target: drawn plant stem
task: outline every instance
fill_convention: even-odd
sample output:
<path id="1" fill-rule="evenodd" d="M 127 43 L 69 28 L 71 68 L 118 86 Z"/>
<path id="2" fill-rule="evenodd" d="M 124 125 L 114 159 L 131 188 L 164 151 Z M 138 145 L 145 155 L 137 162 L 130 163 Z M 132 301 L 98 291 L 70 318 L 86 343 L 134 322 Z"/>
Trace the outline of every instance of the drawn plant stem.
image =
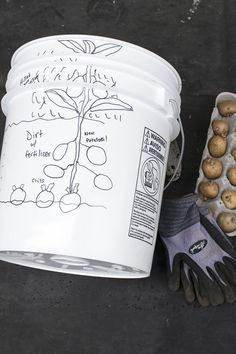
<path id="1" fill-rule="evenodd" d="M 75 149 L 75 153 L 74 158 L 73 165 L 70 178 L 70 184 L 69 188 L 71 192 L 73 191 L 73 187 L 75 178 L 77 172 L 77 168 L 79 160 L 80 154 L 80 150 L 81 132 L 81 128 L 84 117 L 84 116 L 79 115 L 78 119 L 77 132 L 76 136 L 74 140 Z"/>
<path id="2" fill-rule="evenodd" d="M 73 185 L 74 181 L 77 171 L 77 164 L 79 160 L 80 152 L 80 142 L 79 144 L 81 137 L 81 131 L 82 117 L 79 116 L 78 121 L 77 135 L 76 136 L 74 140 L 75 149 L 75 153 L 72 170 L 71 172 L 69 188 L 69 189 L 72 194 L 73 189 Z"/>
<path id="3" fill-rule="evenodd" d="M 84 98 L 82 104 L 80 112 L 78 112 L 78 118 L 77 133 L 75 139 L 74 138 L 75 144 L 75 154 L 73 163 L 73 167 L 71 173 L 70 180 L 70 184 L 69 188 L 71 192 L 73 191 L 74 187 L 74 182 L 77 171 L 78 161 L 79 163 L 80 152 L 81 134 L 82 124 L 86 114 L 85 113 L 87 104 L 89 103 L 90 99 L 90 88 L 85 87 L 83 90 L 83 94 Z M 88 65 L 86 69 L 86 73 L 84 76 L 84 82 L 87 83 L 91 83 L 91 65 L 89 68 Z"/>

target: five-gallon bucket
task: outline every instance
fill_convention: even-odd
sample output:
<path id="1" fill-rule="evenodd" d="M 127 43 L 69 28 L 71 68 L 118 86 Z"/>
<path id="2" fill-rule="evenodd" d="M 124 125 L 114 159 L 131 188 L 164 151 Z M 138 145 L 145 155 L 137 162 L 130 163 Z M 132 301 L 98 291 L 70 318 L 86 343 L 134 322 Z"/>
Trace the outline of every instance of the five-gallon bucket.
<path id="1" fill-rule="evenodd" d="M 149 276 L 154 252 L 170 142 L 175 139 L 179 132 L 178 116 L 180 108 L 181 81 L 173 67 L 157 55 L 134 45 L 114 39 L 84 35 L 65 35 L 42 38 L 28 43 L 17 50 L 12 59 L 12 66 L 6 83 L 7 93 L 2 101 L 2 110 L 7 116 L 2 150 L 0 176 L 0 214 L 1 224 L 0 247 L 0 259 L 17 264 L 53 271 L 96 276 L 127 278 L 140 278 Z"/>

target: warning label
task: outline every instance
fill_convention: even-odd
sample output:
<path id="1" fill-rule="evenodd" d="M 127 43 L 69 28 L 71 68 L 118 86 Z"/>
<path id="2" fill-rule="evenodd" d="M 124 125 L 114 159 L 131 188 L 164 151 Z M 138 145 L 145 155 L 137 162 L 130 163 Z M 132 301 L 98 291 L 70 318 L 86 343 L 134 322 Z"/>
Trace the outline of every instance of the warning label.
<path id="1" fill-rule="evenodd" d="M 139 168 L 134 199 L 129 232 L 129 236 L 139 239 L 150 244 L 153 244 L 156 220 L 159 209 L 159 192 L 161 180 L 162 179 L 166 148 L 166 141 L 161 136 L 150 129 L 146 128 L 145 127 L 143 137 L 142 148 L 140 158 Z"/>

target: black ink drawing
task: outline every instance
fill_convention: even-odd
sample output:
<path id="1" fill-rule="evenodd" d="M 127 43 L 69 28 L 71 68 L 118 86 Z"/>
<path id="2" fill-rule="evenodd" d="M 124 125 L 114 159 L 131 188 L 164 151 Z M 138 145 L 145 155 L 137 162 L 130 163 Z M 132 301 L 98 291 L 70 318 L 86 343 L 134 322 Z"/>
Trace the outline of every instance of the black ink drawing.
<path id="1" fill-rule="evenodd" d="M 91 145 L 87 150 L 86 155 L 89 162 L 95 165 L 100 165 L 100 166 L 106 163 L 107 159 L 107 157 L 105 149 L 102 148 L 97 146 Z"/>
<path id="2" fill-rule="evenodd" d="M 62 178 L 64 176 L 65 170 L 61 167 L 56 165 L 50 164 L 44 167 L 43 171 L 46 176 L 52 178 Z"/>
<path id="3" fill-rule="evenodd" d="M 64 40 L 58 40 L 58 43 L 64 47 L 73 54 L 72 58 L 65 56 L 55 59 L 55 64 L 53 67 L 48 65 L 41 70 L 37 70 L 25 73 L 20 79 L 19 83 L 21 87 L 22 86 L 31 85 L 36 83 L 59 82 L 78 82 L 82 79 L 86 83 L 86 75 L 84 72 L 84 67 L 81 63 L 79 66 L 77 62 L 79 54 L 86 55 L 98 55 L 107 57 L 114 54 L 118 52 L 122 49 L 122 46 L 114 43 L 105 43 L 96 45 L 94 41 L 88 40 L 83 40 L 79 42 L 75 40 L 66 39 Z M 116 82 L 113 77 L 103 73 L 98 73 L 94 75 L 97 76 L 96 81 L 105 87 L 107 83 L 111 87 L 116 87 Z M 45 51 L 39 55 L 43 56 L 48 53 Z M 74 69 L 71 70 L 71 64 L 75 64 Z"/>
<path id="4" fill-rule="evenodd" d="M 69 95 L 66 90 L 56 88 L 45 91 L 47 98 L 58 107 L 72 111 L 77 115 L 77 131 L 73 140 L 59 144 L 53 151 L 53 159 L 58 162 L 66 156 L 69 144 L 73 144 L 74 148 L 74 154 L 70 164 L 72 167 L 69 184 L 66 190 L 68 194 L 63 196 L 59 203 L 65 204 L 65 198 L 66 200 L 66 210 L 69 211 L 69 205 L 71 205 L 71 210 L 75 210 L 76 203 L 82 202 L 79 193 L 77 198 L 74 196 L 78 193 L 75 190 L 75 181 L 77 170 L 79 165 L 79 161 L 81 145 L 81 139 L 82 123 L 90 113 L 121 110 L 132 111 L 132 107 L 127 103 L 121 100 L 115 95 L 109 95 L 108 90 L 106 93 L 98 91 L 96 89 L 88 87 L 83 87 L 80 95 L 75 98 Z M 107 158 L 105 150 L 98 146 L 90 146 L 87 151 L 87 157 L 90 162 L 95 165 L 102 165 L 106 163 Z M 94 176 L 94 185 L 102 190 L 108 190 L 112 188 L 112 182 L 108 176 L 99 174 Z M 44 171 L 45 175 L 52 178 L 62 178 L 64 175 L 64 169 L 59 165 L 53 165 L 52 164 L 45 166 Z M 91 67 L 87 67 L 84 79 L 84 83 L 91 83 L 92 81 Z M 61 210 L 64 211 L 64 207 L 60 206 Z"/>
<path id="5" fill-rule="evenodd" d="M 96 46 L 96 45 L 93 41 L 89 40 L 82 40 L 80 44 L 78 41 L 72 40 L 59 40 L 60 43 L 69 49 L 78 54 L 80 53 L 89 54 L 99 54 L 101 53 L 107 56 L 114 54 L 120 50 L 121 50 L 122 46 L 114 43 L 107 43 L 101 44 Z"/>
<path id="6" fill-rule="evenodd" d="M 12 190 L 13 190 L 10 197 L 10 201 L 12 204 L 17 206 L 23 204 L 26 198 L 26 193 L 24 189 L 24 184 L 23 184 L 19 186 L 21 187 L 17 187 L 14 185 L 12 186 Z"/>
<path id="7" fill-rule="evenodd" d="M 78 193 L 78 188 L 79 184 L 77 182 L 74 186 L 72 192 L 69 187 L 66 190 L 67 193 L 62 196 L 59 203 L 59 206 L 62 212 L 67 213 L 72 211 L 76 209 L 80 206 L 81 202 L 81 198 L 79 194 Z"/>
<path id="8" fill-rule="evenodd" d="M 121 50 L 122 46 L 115 43 L 106 43 L 98 45 L 96 45 L 94 41 L 88 40 L 82 40 L 79 42 L 75 40 L 71 39 L 66 39 L 62 40 L 58 40 L 58 42 L 75 53 L 79 54 L 83 53 L 84 54 L 99 54 L 101 53 L 107 56 L 114 54 L 120 50 Z M 54 54 L 54 51 L 48 51 L 48 53 L 45 49 L 43 52 L 39 52 L 38 51 L 37 56 L 43 56 L 47 55 Z M 71 60 L 72 62 L 72 58 L 70 58 Z"/>
<path id="9" fill-rule="evenodd" d="M 99 174 L 95 176 L 94 181 L 95 186 L 100 189 L 105 191 L 106 190 L 110 190 L 113 186 L 112 180 L 107 176 L 102 174 Z"/>
<path id="10" fill-rule="evenodd" d="M 41 191 L 38 195 L 36 199 L 36 205 L 41 208 L 46 208 L 50 207 L 53 203 L 55 198 L 53 192 L 52 194 L 52 190 L 55 184 L 53 183 L 49 184 L 47 188 L 45 184 L 41 185 Z"/>
<path id="11" fill-rule="evenodd" d="M 102 191 L 108 191 L 113 188 L 113 183 L 110 177 L 105 174 L 95 172 L 93 167 L 106 165 L 107 159 L 105 148 L 97 145 L 89 145 L 82 144 L 81 139 L 83 124 L 84 121 L 92 121 L 98 124 L 105 124 L 106 120 L 120 122 L 122 121 L 122 115 L 113 113 L 119 111 L 133 111 L 132 106 L 118 97 L 118 96 L 113 90 L 116 86 L 116 82 L 114 78 L 91 65 L 75 65 L 75 55 L 73 54 L 73 66 L 64 64 L 65 59 L 60 58 L 61 64 L 56 63 L 55 66 L 46 66 L 45 68 L 24 75 L 20 81 L 20 85 L 33 85 L 34 83 L 59 82 L 68 83 L 66 88 L 55 86 L 42 92 L 34 91 L 32 94 L 32 103 L 36 108 L 31 114 L 31 118 L 27 123 L 34 122 L 38 120 L 45 121 L 51 121 L 62 120 L 67 121 L 72 120 L 76 122 L 76 128 L 74 137 L 69 141 L 63 141 L 55 147 L 51 155 L 53 159 L 50 163 L 44 166 L 42 171 L 46 177 L 54 180 L 59 179 L 68 178 L 65 194 L 55 200 L 52 190 L 56 182 L 48 185 L 42 184 L 40 193 L 37 196 L 34 202 L 39 208 L 49 208 L 53 203 L 58 203 L 61 211 L 67 213 L 77 209 L 80 205 L 85 204 L 92 207 L 95 206 L 81 201 L 81 196 L 79 191 L 78 172 L 79 168 L 83 167 L 94 175 L 93 182 L 94 186 Z M 77 54 L 80 54 L 109 56 L 116 53 L 121 50 L 122 46 L 114 43 L 107 43 L 96 45 L 92 40 L 83 40 L 80 42 L 70 39 L 57 41 L 67 50 Z M 13 204 L 18 205 L 24 202 L 26 195 L 25 191 L 20 187 L 13 191 L 11 198 Z M 82 145 L 86 150 L 86 155 L 89 166 L 81 163 L 80 158 Z M 14 122 L 7 126 L 6 130 L 11 127 L 27 121 L 22 121 L 18 122 Z M 66 166 L 61 165 L 65 158 L 69 161 Z M 99 143 L 103 142 L 107 138 L 103 138 Z"/>

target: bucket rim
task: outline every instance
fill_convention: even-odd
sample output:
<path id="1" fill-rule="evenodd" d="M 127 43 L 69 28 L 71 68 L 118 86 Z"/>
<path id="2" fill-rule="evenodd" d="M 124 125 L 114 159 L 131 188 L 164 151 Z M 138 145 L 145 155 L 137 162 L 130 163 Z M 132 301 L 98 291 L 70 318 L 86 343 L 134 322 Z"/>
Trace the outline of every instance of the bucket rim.
<path id="1" fill-rule="evenodd" d="M 17 253 L 24 257 L 27 253 L 32 254 L 40 254 L 53 260 L 57 258 L 75 258 L 82 259 L 86 260 L 86 258 L 80 256 L 67 255 L 55 254 L 44 251 L 24 251 L 20 249 L 15 251 L 13 250 L 0 250 L 0 260 L 13 264 L 36 269 L 43 270 L 60 273 L 88 276 L 89 277 L 109 278 L 118 279 L 138 279 L 145 278 L 150 276 L 150 270 L 145 270 L 136 268 L 137 272 L 136 271 L 132 272 L 131 270 L 126 272 L 118 271 L 114 271 L 113 273 L 109 273 L 103 270 L 84 270 L 73 268 L 63 268 L 55 265 L 54 267 L 45 263 L 41 263 L 35 262 L 32 258 L 25 259 L 21 257 L 14 258 L 14 255 L 11 259 L 11 253 Z M 87 258 L 90 261 L 90 260 L 99 262 L 104 260 L 93 258 Z M 124 264 L 117 264 L 118 265 L 131 268 L 135 267 Z M 116 265 L 116 262 L 109 261 L 105 261 L 107 263 Z"/>
<path id="2" fill-rule="evenodd" d="M 162 86 L 165 90 L 169 92 L 177 99 L 180 95 L 176 90 L 161 79 L 158 77 L 153 76 L 142 69 L 135 67 L 135 73 L 140 81 L 145 82 L 151 86 L 153 85 L 157 85 Z M 6 95 L 10 95 L 9 94 L 12 90 L 15 92 L 18 90 L 24 88 L 20 86 L 16 88 L 15 89 L 14 80 L 16 77 L 20 75 L 22 69 L 24 70 L 28 69 L 26 63 L 22 63 L 17 66 L 12 67 L 9 72 L 6 84 L 7 91 Z M 130 72 L 129 70 L 127 74 L 125 70 L 126 68 L 127 70 L 127 65 L 130 69 L 132 67 L 128 64 L 121 63 L 121 67 L 122 65 L 122 70 L 120 70 L 121 73 L 130 76 Z M 99 64 L 101 67 L 105 59 L 100 57 L 95 59 L 101 62 Z M 44 85 L 42 82 L 41 84 L 33 85 L 28 87 L 36 87 L 34 88 L 40 87 Z M 53 66 L 58 66 L 63 65 L 60 63 L 53 63 Z M 113 71 L 115 67 L 110 66 L 109 69 Z M 11 82 L 11 86 L 9 88 L 8 82 L 10 81 Z M 70 62 L 68 65 L 70 66 L 75 65 Z M 38 58 L 39 62 L 44 61 L 43 59 L 39 59 Z M 60 58 L 63 56 L 54 56 Z M 66 81 L 63 81 L 63 84 L 66 84 Z M 140 78 L 140 74 L 141 72 L 142 76 Z M 117 61 L 113 62 L 117 64 Z M 49 61 L 48 64 L 50 64 Z M 131 74 L 134 75 L 134 73 Z"/>
<path id="3" fill-rule="evenodd" d="M 36 85 L 38 86 L 33 86 L 21 87 L 13 88 L 7 91 L 0 101 L 0 103 L 3 113 L 7 116 L 8 109 L 9 103 L 11 100 L 20 95 L 21 96 L 25 94 L 26 93 L 44 89 L 45 88 L 54 88 L 55 84 L 52 82 L 47 84 L 43 83 Z M 169 95 L 173 96 L 179 107 L 181 103 L 181 99 L 179 94 L 170 89 L 171 88 L 161 81 L 156 81 L 155 84 L 152 82 L 147 81 L 142 78 L 143 79 L 139 79 L 140 83 L 141 84 L 145 83 L 151 88 L 156 87 L 154 88 L 160 87 L 166 91 Z M 59 82 L 58 81 L 57 86 L 63 87 L 68 86 L 65 82 Z M 79 87 L 75 83 L 70 85 L 70 87 Z M 110 88 L 110 91 L 116 93 L 116 89 L 114 89 Z M 89 85 L 85 85 L 85 84 L 82 86 L 91 86 Z M 127 94 L 127 92 L 124 93 Z M 156 104 L 158 107 L 157 103 Z"/>
<path id="4" fill-rule="evenodd" d="M 147 49 L 140 46 L 127 41 L 125 41 L 111 37 L 102 36 L 86 34 L 59 34 L 55 35 L 42 37 L 37 38 L 26 43 L 20 46 L 13 54 L 11 60 L 11 67 L 15 66 L 14 65 L 14 62 L 19 53 L 21 52 L 28 47 L 36 43 L 38 43 L 50 40 L 72 37 L 78 37 L 82 38 L 86 36 L 90 38 L 90 39 L 105 40 L 113 40 L 130 48 L 136 50 L 153 58 L 165 65 L 172 73 L 176 80 L 177 86 L 176 86 L 178 93 L 180 93 L 182 88 L 182 82 L 180 76 L 178 72 L 168 61 L 157 54 Z"/>

